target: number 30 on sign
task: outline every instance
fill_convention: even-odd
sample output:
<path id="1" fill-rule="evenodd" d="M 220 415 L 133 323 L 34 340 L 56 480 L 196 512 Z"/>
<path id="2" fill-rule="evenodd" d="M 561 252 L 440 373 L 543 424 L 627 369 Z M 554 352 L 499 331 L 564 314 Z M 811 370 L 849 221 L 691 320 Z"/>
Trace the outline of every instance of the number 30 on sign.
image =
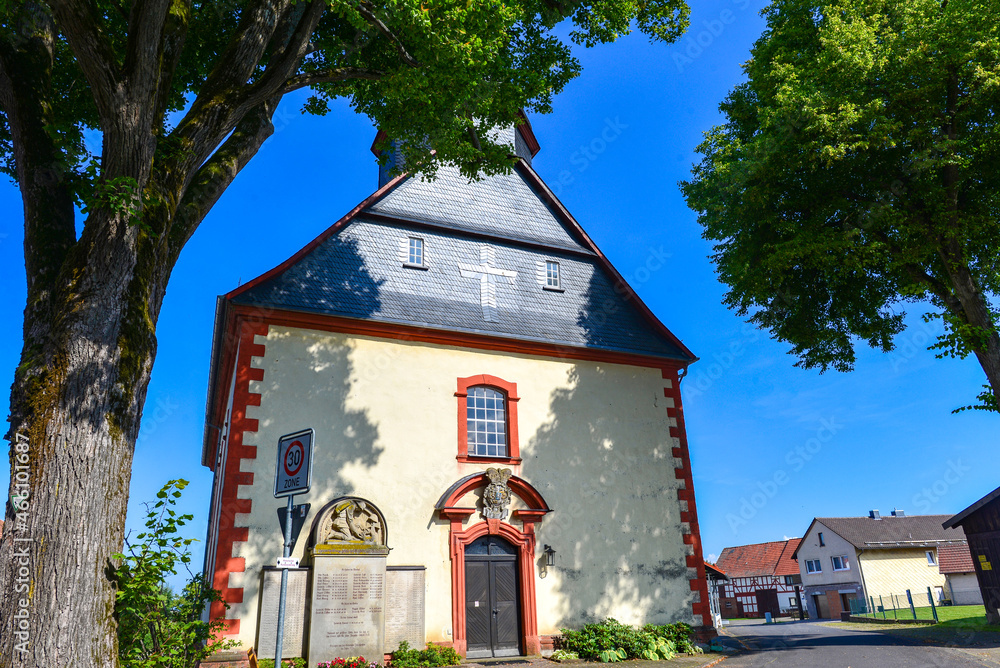
<path id="1" fill-rule="evenodd" d="M 276 498 L 305 493 L 309 491 L 311 483 L 311 474 L 314 439 L 314 429 L 307 429 L 280 437 L 278 442 L 276 472 L 274 494 Z"/>

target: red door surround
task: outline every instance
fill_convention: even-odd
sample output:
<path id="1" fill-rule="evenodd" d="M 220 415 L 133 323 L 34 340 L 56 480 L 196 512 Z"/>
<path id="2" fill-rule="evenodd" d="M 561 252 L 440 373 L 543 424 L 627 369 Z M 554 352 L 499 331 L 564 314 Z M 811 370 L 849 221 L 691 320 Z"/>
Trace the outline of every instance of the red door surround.
<path id="1" fill-rule="evenodd" d="M 462 528 L 465 521 L 476 512 L 475 508 L 454 506 L 467 492 L 489 483 L 484 473 L 471 476 L 452 487 L 451 493 L 438 504 L 439 516 L 450 521 L 450 533 L 449 540 L 452 569 L 453 648 L 464 657 L 467 649 L 465 601 L 466 597 L 465 568 L 465 547 L 484 535 L 498 535 L 506 539 L 518 549 L 519 602 L 522 613 L 521 625 L 522 645 L 527 655 L 539 655 L 541 649 L 537 626 L 537 613 L 535 583 L 535 539 L 534 526 L 550 510 L 541 495 L 525 480 L 512 476 L 508 482 L 509 488 L 523 500 L 531 509 L 513 511 L 514 518 L 522 522 L 523 529 L 519 530 L 503 520 L 491 519 L 476 523 L 466 529 Z"/>

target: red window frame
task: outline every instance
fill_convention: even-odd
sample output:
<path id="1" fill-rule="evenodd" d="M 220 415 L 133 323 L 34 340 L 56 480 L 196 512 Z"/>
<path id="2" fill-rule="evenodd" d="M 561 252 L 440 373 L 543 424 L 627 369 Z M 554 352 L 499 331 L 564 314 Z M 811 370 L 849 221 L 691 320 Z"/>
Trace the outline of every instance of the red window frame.
<path id="1" fill-rule="evenodd" d="M 458 462 L 481 463 L 495 463 L 513 465 L 520 464 L 518 436 L 517 404 L 519 400 L 516 383 L 509 382 L 495 376 L 483 374 L 457 379 L 457 389 L 456 393 L 458 414 L 458 453 L 457 458 Z M 468 451 L 468 429 L 466 403 L 469 387 L 486 386 L 499 391 L 504 394 L 506 401 L 507 413 L 508 457 L 493 457 L 470 455 Z"/>

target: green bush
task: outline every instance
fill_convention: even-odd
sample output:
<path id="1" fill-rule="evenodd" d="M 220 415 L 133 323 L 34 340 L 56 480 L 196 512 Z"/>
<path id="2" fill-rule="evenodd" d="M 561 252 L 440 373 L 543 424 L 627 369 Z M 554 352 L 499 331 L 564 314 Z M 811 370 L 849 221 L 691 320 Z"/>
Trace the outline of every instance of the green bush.
<path id="1" fill-rule="evenodd" d="M 553 652 L 549 658 L 555 661 L 568 661 L 579 660 L 579 655 L 575 652 L 563 649 L 560 649 Z"/>
<path id="2" fill-rule="evenodd" d="M 425 650 L 410 649 L 408 642 L 403 641 L 397 650 L 391 653 L 391 665 L 395 668 L 431 668 L 445 666 L 459 665 L 462 661 L 460 655 L 452 648 L 429 644 Z"/>
<path id="3" fill-rule="evenodd" d="M 682 623 L 669 625 L 646 625 L 641 630 L 619 622 L 611 617 L 601 622 L 587 625 L 577 631 L 562 629 L 562 648 L 576 653 L 580 658 L 605 662 L 616 662 L 628 659 L 669 660 L 677 653 L 694 653 L 699 650 L 692 643 L 693 632 L 690 626 Z"/>
<path id="4" fill-rule="evenodd" d="M 200 574 L 192 574 L 188 567 L 191 562 L 190 545 L 196 539 L 180 537 L 180 529 L 193 518 L 189 515 L 179 515 L 173 508 L 188 482 L 184 480 L 170 480 L 157 494 L 157 502 L 147 505 L 146 530 L 136 536 L 136 544 L 125 540 L 125 550 L 114 556 L 120 561 L 110 574 L 117 590 L 113 615 L 117 622 L 119 661 L 122 668 L 190 668 L 214 652 L 234 646 L 234 641 L 217 639 L 224 622 L 220 619 L 202 621 L 202 613 L 207 605 L 221 600 L 219 592 L 211 588 Z M 173 592 L 165 581 L 181 567 L 187 569 L 190 579 L 179 594 Z"/>
<path id="5" fill-rule="evenodd" d="M 294 658 L 283 658 L 281 662 L 281 668 L 307 668 L 307 663 L 305 658 L 299 657 Z M 274 659 L 261 659 L 259 658 L 257 662 L 259 668 L 274 668 Z"/>
<path id="6" fill-rule="evenodd" d="M 681 622 L 679 623 L 664 625 L 654 625 L 648 624 L 643 627 L 643 630 L 649 632 L 658 637 L 671 641 L 674 644 L 676 653 L 689 654 L 701 653 L 701 649 L 694 645 L 694 633 L 692 627 L 685 623 Z"/>

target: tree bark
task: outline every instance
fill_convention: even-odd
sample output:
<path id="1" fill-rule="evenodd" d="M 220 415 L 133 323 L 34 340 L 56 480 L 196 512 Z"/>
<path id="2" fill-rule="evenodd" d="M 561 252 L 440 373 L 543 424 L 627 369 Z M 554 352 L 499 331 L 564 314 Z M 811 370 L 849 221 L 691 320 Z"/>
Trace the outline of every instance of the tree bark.
<path id="1" fill-rule="evenodd" d="M 970 337 L 977 343 L 970 346 L 988 379 L 996 404 L 996 408 L 1000 412 L 1000 337 L 987 300 L 972 274 L 964 257 L 959 243 L 953 240 L 944 242 L 939 252 L 951 284 L 953 293 L 961 306 L 960 310 L 949 309 L 962 321 L 976 330 L 975 336 Z"/>
<path id="2" fill-rule="evenodd" d="M 306 84 L 296 77 L 314 30 L 328 6 L 325 1 L 258 0 L 241 15 L 240 27 L 183 120 L 161 145 L 162 115 L 190 15 L 190 0 L 148 0 L 132 4 L 126 58 L 118 62 L 93 4 L 82 0 L 54 0 L 49 3 L 22 2 L 21 34 L 15 40 L 0 35 L 0 106 L 12 131 L 25 219 L 25 250 L 28 292 L 22 353 L 11 391 L 11 486 L 0 550 L 0 668 L 80 665 L 115 667 L 118 662 L 111 556 L 122 548 L 134 446 L 156 350 L 155 328 L 169 277 L 181 251 L 213 205 L 273 132 L 272 117 L 283 93 Z M 102 133 L 101 184 L 127 183 L 143 195 L 136 212 L 96 200 L 77 240 L 68 162 L 48 130 L 54 124 L 50 104 L 54 43 L 60 34 L 73 51 L 95 99 Z M 373 79 L 382 73 L 342 67 L 315 80 Z M 259 79 L 247 81 L 266 54 L 268 63 Z M 185 151 L 162 149 L 177 144 Z"/>

